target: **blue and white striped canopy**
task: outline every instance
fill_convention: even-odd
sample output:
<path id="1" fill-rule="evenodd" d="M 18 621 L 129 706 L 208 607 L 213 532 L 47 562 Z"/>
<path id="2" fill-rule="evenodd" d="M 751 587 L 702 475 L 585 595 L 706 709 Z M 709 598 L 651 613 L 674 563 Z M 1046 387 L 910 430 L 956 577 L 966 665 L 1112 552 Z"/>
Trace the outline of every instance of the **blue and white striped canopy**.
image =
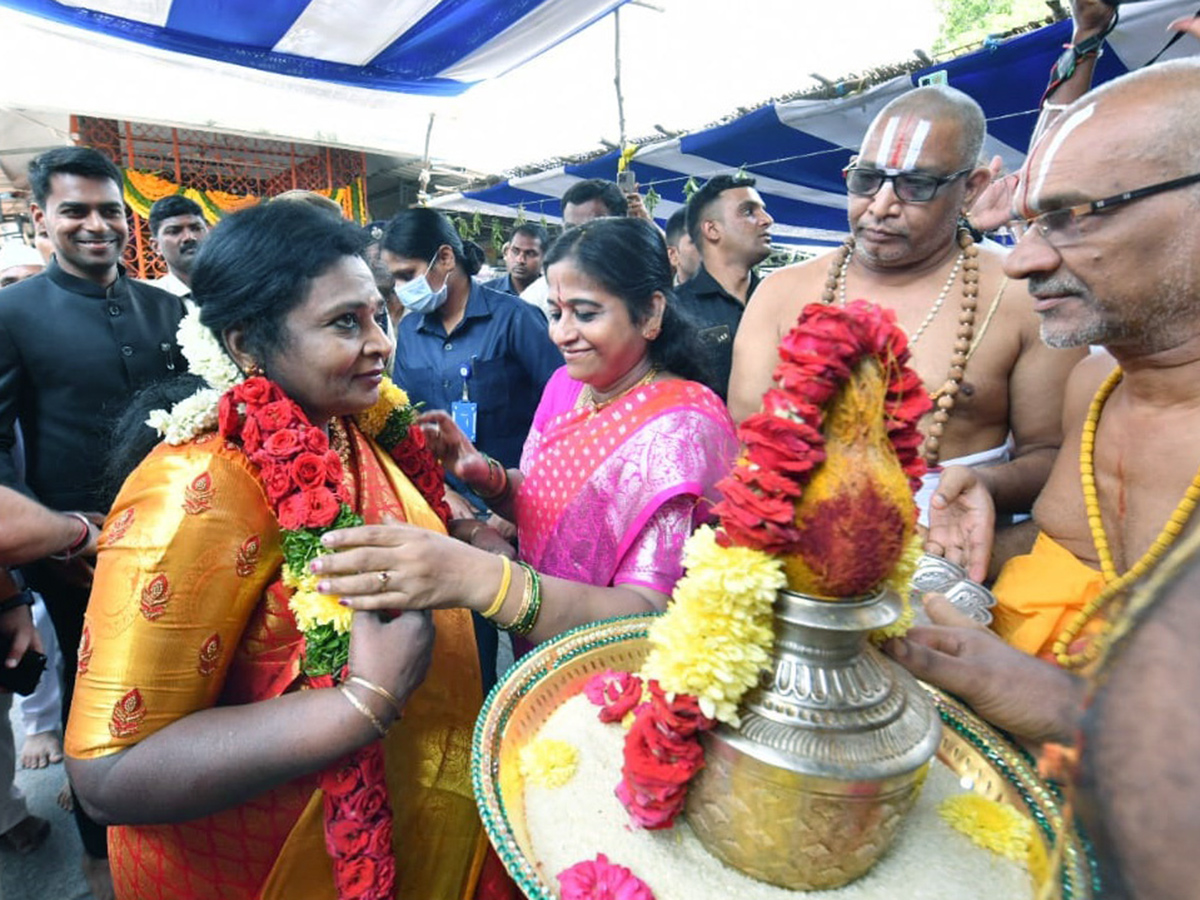
<path id="1" fill-rule="evenodd" d="M 846 235 L 846 196 L 841 171 L 856 150 L 874 117 L 886 103 L 928 77 L 941 78 L 975 98 L 984 109 L 988 122 L 987 159 L 999 153 L 1010 171 L 1022 164 L 1052 65 L 1071 36 L 1071 22 L 1063 21 L 843 98 L 828 100 L 799 100 L 765 106 L 722 126 L 639 147 L 630 164 L 644 193 L 650 186 L 662 198 L 653 213 L 662 223 L 685 201 L 684 186 L 689 176 L 701 181 L 714 174 L 741 170 L 757 178 L 758 189 L 776 223 L 771 235 L 779 243 L 832 245 Z M 596 159 L 502 182 L 485 190 L 437 198 L 430 204 L 448 210 L 475 211 L 511 217 L 521 211 L 529 218 L 560 222 L 559 198 L 572 183 L 587 178 L 614 179 L 619 155 L 614 151 Z M 1152 0 L 1121 6 L 1122 18 L 1097 66 L 1097 84 L 1148 63 L 1170 41 L 1166 23 L 1199 10 L 1199 0 Z M 1163 60 L 1200 53 L 1200 43 L 1183 36 L 1162 56 Z"/>
<path id="2" fill-rule="evenodd" d="M 498 76 L 561 42 L 628 0 L 79 0 L 0 0 L 0 5 L 69 26 L 137 42 L 155 48 L 276 73 L 361 88 L 430 95 L 455 95 L 481 80 Z"/>

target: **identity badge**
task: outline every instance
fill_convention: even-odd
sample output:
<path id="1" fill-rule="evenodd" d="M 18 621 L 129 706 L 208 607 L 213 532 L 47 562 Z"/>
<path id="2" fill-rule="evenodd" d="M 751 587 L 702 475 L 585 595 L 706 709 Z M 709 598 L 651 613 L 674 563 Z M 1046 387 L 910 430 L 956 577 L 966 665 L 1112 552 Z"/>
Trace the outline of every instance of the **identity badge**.
<path id="1" fill-rule="evenodd" d="M 451 412 L 454 421 L 470 442 L 475 442 L 476 438 L 477 418 L 477 403 L 470 401 L 456 401 L 451 404 Z"/>

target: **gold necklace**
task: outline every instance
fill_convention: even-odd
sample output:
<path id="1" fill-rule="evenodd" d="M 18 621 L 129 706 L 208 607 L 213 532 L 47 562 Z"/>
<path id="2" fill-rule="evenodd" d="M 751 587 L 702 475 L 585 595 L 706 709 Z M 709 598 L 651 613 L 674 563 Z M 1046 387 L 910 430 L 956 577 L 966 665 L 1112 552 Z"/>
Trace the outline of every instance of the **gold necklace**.
<path id="1" fill-rule="evenodd" d="M 353 497 L 357 495 L 357 487 L 353 467 L 351 463 L 351 454 L 350 437 L 343 423 L 337 416 L 329 421 L 328 434 L 330 446 L 337 454 L 342 464 L 343 484 Z"/>
<path id="2" fill-rule="evenodd" d="M 646 374 L 635 383 L 628 388 L 609 398 L 600 401 L 596 400 L 591 384 L 585 384 L 575 404 L 576 408 L 590 408 L 590 414 L 595 414 L 631 392 L 652 382 L 659 372 L 657 366 L 652 365 Z"/>
<path id="3" fill-rule="evenodd" d="M 923 322 L 909 342 L 912 347 L 939 311 L 961 267 L 963 271 L 962 299 L 960 306 L 959 323 L 946 381 L 930 398 L 936 405 L 921 453 L 930 469 L 936 467 L 940 457 L 940 443 L 952 412 L 965 375 L 966 366 L 975 345 L 975 321 L 978 302 L 979 276 L 978 249 L 968 231 L 960 229 L 957 238 L 961 251 L 948 279 Z M 846 278 L 855 242 L 851 235 L 836 252 L 830 266 L 821 302 L 832 305 L 836 296 L 844 307 L 846 303 Z"/>
<path id="4" fill-rule="evenodd" d="M 1104 585 L 1100 593 L 1075 614 L 1053 644 L 1052 652 L 1063 668 L 1075 668 L 1091 662 L 1100 653 L 1102 640 L 1112 627 L 1111 618 L 1102 629 L 1079 653 L 1069 653 L 1068 649 L 1090 619 L 1114 598 L 1153 567 L 1174 543 L 1200 500 L 1200 470 L 1197 471 L 1183 497 L 1150 547 L 1123 575 L 1118 575 L 1104 528 L 1095 480 L 1094 459 L 1095 436 L 1103 407 L 1124 374 L 1118 366 L 1100 386 L 1090 405 L 1081 435 L 1080 458 L 1081 483 L 1090 532 L 1099 559 Z"/>

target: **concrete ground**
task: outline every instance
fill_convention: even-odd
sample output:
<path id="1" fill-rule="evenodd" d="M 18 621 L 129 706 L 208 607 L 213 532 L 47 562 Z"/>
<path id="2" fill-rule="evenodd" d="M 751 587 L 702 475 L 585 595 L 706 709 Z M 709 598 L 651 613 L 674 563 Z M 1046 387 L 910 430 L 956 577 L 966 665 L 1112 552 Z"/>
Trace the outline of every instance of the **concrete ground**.
<path id="1" fill-rule="evenodd" d="M 60 763 L 41 770 L 20 769 L 18 760 L 16 782 L 25 795 L 30 812 L 51 821 L 51 831 L 46 841 L 35 852 L 22 856 L 0 850 L 0 900 L 91 900 L 92 896 L 80 870 L 82 847 L 72 816 L 57 806 L 56 797 L 66 778 L 64 766 Z M 511 646 L 505 633 L 501 635 L 498 669 L 501 674 L 512 664 Z M 12 723 L 18 754 L 24 734 L 17 709 L 13 703 Z"/>
<path id="2" fill-rule="evenodd" d="M 18 751 L 17 784 L 24 793 L 29 811 L 52 822 L 48 839 L 36 850 L 23 856 L 0 850 L 0 899 L 13 900 L 88 900 L 92 897 L 80 869 L 82 847 L 72 815 L 58 807 L 55 799 L 66 779 L 64 765 L 60 763 L 41 770 L 20 769 L 19 754 L 24 734 L 15 702 L 11 717 L 14 737 Z"/>

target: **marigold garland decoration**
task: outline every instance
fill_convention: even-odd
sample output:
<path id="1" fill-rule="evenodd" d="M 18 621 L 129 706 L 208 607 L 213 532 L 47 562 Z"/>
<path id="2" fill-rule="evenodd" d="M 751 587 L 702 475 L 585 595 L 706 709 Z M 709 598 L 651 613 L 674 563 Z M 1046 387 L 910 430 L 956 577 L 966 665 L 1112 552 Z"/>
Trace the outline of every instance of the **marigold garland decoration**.
<path id="1" fill-rule="evenodd" d="M 743 694 L 757 683 L 760 674 L 767 665 L 773 640 L 772 609 L 777 591 L 786 586 L 781 562 L 758 549 L 720 545 L 712 527 L 702 526 L 685 543 L 683 561 L 686 573 L 676 586 L 668 611 L 652 623 L 647 636 L 651 647 L 642 675 L 657 681 L 667 691 L 695 696 L 704 715 L 737 726 L 737 708 Z"/>

